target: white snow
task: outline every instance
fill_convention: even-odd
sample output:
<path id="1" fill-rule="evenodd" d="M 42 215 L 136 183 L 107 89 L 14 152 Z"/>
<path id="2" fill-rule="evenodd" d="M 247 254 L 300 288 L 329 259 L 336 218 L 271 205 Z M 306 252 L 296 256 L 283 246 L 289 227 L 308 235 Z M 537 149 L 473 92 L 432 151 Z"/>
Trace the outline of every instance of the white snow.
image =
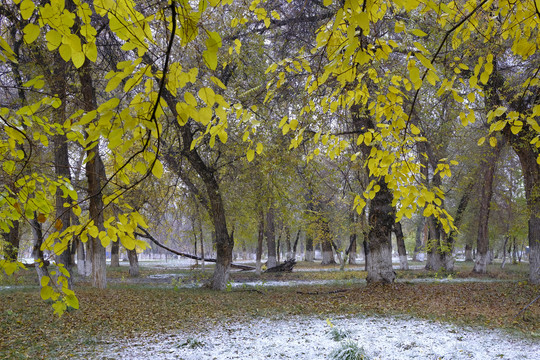
<path id="1" fill-rule="evenodd" d="M 101 343 L 82 350 L 77 356 L 92 359 L 168 359 L 201 360 L 251 359 L 255 360 L 272 359 L 294 359 L 303 360 L 328 359 L 329 354 L 341 344 L 331 339 L 329 332 L 331 328 L 326 319 L 313 317 L 302 317 L 292 316 L 285 319 L 255 319 L 250 322 L 229 323 L 224 321 L 197 333 L 178 332 L 165 334 L 152 334 L 142 337 L 135 341 L 125 341 L 113 343 Z M 540 341 L 520 338 L 501 331 L 497 331 L 480 328 L 465 328 L 423 320 L 381 316 L 359 317 L 337 317 L 330 320 L 335 327 L 350 332 L 349 339 L 357 342 L 371 359 L 391 360 L 426 359 L 486 359 L 527 359 L 534 360 L 540 358 Z"/>

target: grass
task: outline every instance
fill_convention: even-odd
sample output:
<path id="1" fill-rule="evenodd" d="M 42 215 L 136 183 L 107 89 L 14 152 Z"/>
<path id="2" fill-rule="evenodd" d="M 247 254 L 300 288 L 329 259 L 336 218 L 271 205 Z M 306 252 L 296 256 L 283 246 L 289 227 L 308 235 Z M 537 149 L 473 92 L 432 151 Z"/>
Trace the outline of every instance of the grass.
<path id="1" fill-rule="evenodd" d="M 51 306 L 40 299 L 35 273 L 30 269 L 11 278 L 2 277 L 0 285 L 26 285 L 0 291 L 0 358 L 13 359 L 38 358 L 68 358 L 81 346 L 95 346 L 104 341 L 112 341 L 116 338 L 132 338 L 145 333 L 165 333 L 169 331 L 199 329 L 203 326 L 247 321 L 263 317 L 284 318 L 293 315 L 309 315 L 324 318 L 342 315 L 374 314 L 408 316 L 467 325 L 478 325 L 490 328 L 500 328 L 538 337 L 540 333 L 540 303 L 535 303 L 516 319 L 516 314 L 534 299 L 540 291 L 540 287 L 526 284 L 526 269 L 522 264 L 488 275 L 497 278 L 503 278 L 510 281 L 487 283 L 404 283 L 368 286 L 357 282 L 346 286 L 335 284 L 319 286 L 273 287 L 260 292 L 239 288 L 223 292 L 200 289 L 173 288 L 170 282 L 164 286 L 145 281 L 144 276 L 162 273 L 182 275 L 182 281 L 193 281 L 209 274 L 200 271 L 142 268 L 143 279 L 138 282 L 128 282 L 127 267 L 109 270 L 109 275 L 113 278 L 108 289 L 101 291 L 88 287 L 86 282 L 77 282 L 76 292 L 80 302 L 80 309 L 69 312 L 60 318 L 54 315 Z M 362 270 L 345 272 L 335 271 L 296 272 L 280 275 L 262 274 L 262 280 L 291 280 L 298 279 L 342 280 L 366 276 Z M 412 270 L 397 273 L 410 278 L 434 276 L 422 270 Z M 461 264 L 454 275 L 468 277 L 473 264 Z M 261 280 L 252 273 L 235 272 L 232 277 L 236 280 L 244 279 Z"/>

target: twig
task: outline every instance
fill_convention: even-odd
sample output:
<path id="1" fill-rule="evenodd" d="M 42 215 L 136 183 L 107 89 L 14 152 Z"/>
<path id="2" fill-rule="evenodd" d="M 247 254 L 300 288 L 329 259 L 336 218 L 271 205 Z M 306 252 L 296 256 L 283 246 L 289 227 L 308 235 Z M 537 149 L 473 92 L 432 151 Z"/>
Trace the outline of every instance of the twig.
<path id="1" fill-rule="evenodd" d="M 338 289 L 340 290 L 336 290 L 327 292 L 307 292 L 297 291 L 298 294 L 311 295 L 321 295 L 330 294 L 341 293 L 350 291 L 350 289 Z"/>
<path id="2" fill-rule="evenodd" d="M 511 320 L 512 321 L 518 317 L 520 315 L 528 308 L 540 298 L 540 295 L 537 296 L 537 297 L 521 310 L 518 314 L 514 316 Z"/>

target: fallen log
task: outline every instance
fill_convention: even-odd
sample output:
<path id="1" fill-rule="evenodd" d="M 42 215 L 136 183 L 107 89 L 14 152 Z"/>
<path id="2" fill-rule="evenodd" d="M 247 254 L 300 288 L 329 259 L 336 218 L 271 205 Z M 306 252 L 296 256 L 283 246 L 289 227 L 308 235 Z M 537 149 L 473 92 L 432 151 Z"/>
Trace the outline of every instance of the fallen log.
<path id="1" fill-rule="evenodd" d="M 158 246 L 174 254 L 192 259 L 215 263 L 218 261 L 215 259 L 211 259 L 205 258 L 187 253 L 182 252 L 172 249 L 161 243 L 156 239 L 145 229 L 139 227 L 139 230 L 143 231 L 144 234 L 135 232 L 137 233 L 134 234 L 140 237 L 145 238 L 150 240 Z M 244 265 L 230 263 L 232 268 L 240 269 L 246 271 L 252 270 L 256 270 L 255 267 Z"/>
<path id="2" fill-rule="evenodd" d="M 296 260 L 294 259 L 289 259 L 286 261 L 276 266 L 269 268 L 265 271 L 265 273 L 284 272 L 292 272 L 293 269 L 296 264 Z"/>

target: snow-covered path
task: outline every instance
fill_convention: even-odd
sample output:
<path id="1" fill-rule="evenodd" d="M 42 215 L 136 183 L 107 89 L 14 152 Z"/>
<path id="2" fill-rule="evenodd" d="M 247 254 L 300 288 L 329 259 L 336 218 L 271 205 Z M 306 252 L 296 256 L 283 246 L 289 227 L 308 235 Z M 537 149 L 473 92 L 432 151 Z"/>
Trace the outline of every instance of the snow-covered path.
<path id="1" fill-rule="evenodd" d="M 326 319 L 311 317 L 290 317 L 280 320 L 258 319 L 247 323 L 217 324 L 199 333 L 175 333 L 150 335 L 132 342 L 103 343 L 82 351 L 79 358 L 106 359 L 170 359 L 203 360 L 250 359 L 254 360 L 273 359 L 292 359 L 305 360 L 328 359 L 331 352 L 342 344 L 331 339 L 329 332 L 331 328 Z M 521 339 L 503 332 L 476 328 L 464 328 L 422 320 L 391 317 L 365 317 L 359 316 L 329 319 L 335 328 L 349 332 L 349 338 L 362 347 L 370 359 L 392 360 L 396 359 L 422 359 L 426 360 L 445 359 L 513 359 L 540 359 L 540 340 Z"/>

